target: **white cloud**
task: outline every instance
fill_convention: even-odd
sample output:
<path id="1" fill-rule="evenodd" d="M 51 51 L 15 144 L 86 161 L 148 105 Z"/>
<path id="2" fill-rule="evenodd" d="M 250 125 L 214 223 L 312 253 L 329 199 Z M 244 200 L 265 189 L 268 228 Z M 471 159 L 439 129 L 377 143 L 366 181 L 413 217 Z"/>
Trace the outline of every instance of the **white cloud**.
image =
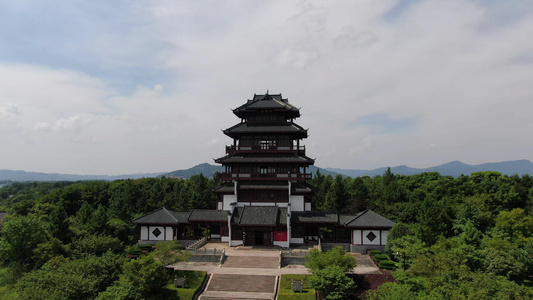
<path id="1" fill-rule="evenodd" d="M 0 107 L 0 119 L 10 119 L 20 115 L 20 114 L 17 107 L 11 103 L 8 103 L 4 106 Z"/>
<path id="2" fill-rule="evenodd" d="M 533 160 L 529 150 L 533 145 L 524 135 L 533 125 L 529 114 L 533 109 L 531 83 L 533 79 L 533 43 L 528 34 L 533 31 L 532 5 L 522 1 L 496 5 L 477 1 L 418 1 L 398 7 L 400 0 L 331 2 L 323 0 L 294 3 L 285 1 L 260 2 L 238 1 L 210 2 L 138 1 L 123 8 L 110 4 L 100 8 L 97 3 L 84 10 L 72 5 L 50 13 L 66 27 L 55 36 L 50 29 L 34 39 L 29 29 L 23 40 L 43 43 L 42 54 L 23 53 L 8 62 L 0 63 L 0 133 L 7 137 L 1 151 L 0 163 L 4 168 L 81 173 L 108 173 L 147 172 L 186 168 L 224 154 L 224 145 L 232 142 L 219 131 L 239 121 L 229 110 L 242 104 L 255 93 L 280 92 L 302 110 L 301 126 L 309 128 L 307 152 L 322 167 L 369 168 L 404 164 L 421 167 L 457 160 L 473 163 L 524 158 Z M 361 122 L 375 116 L 385 116 L 382 126 Z M 17 9 L 20 16 L 36 16 L 30 5 Z M 6 43 L 11 54 L 20 41 Z M 52 21 L 39 19 L 44 28 L 50 28 Z M 115 12 L 120 15 L 101 15 L 102 11 Z M 41 65 L 32 65 L 31 54 Z M 72 37 L 70 31 L 83 33 Z M 34 47 L 20 47 L 30 52 Z"/>

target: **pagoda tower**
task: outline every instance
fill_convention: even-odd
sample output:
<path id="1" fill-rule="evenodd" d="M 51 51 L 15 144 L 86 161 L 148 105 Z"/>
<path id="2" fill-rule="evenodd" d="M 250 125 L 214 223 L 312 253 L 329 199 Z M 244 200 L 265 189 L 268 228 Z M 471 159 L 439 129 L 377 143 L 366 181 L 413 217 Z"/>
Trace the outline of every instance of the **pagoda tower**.
<path id="1" fill-rule="evenodd" d="M 224 183 L 214 190 L 218 199 L 217 209 L 232 211 L 234 207 L 253 206 L 269 206 L 286 207 L 291 211 L 312 211 L 311 200 L 314 189 L 306 182 L 312 178 L 312 174 L 307 172 L 307 168 L 314 164 L 314 160 L 306 156 L 305 146 L 300 142 L 309 136 L 306 130 L 293 121 L 300 117 L 300 109 L 291 104 L 279 94 L 272 95 L 267 93 L 263 95 L 254 95 L 253 99 L 233 110 L 234 114 L 241 119 L 239 123 L 223 131 L 225 135 L 233 139 L 233 144 L 226 147 L 226 156 L 214 160 L 224 166 L 224 172 L 218 174 L 218 179 Z"/>

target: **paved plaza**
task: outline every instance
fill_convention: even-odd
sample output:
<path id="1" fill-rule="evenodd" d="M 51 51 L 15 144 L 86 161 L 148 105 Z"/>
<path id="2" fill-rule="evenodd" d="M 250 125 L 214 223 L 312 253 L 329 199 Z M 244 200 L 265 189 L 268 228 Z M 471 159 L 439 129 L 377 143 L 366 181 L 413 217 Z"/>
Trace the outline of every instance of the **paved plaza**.
<path id="1" fill-rule="evenodd" d="M 200 300 L 221 299 L 275 299 L 279 277 L 283 274 L 310 274 L 307 268 L 302 265 L 290 264 L 281 268 L 280 250 L 272 247 L 230 247 L 225 243 L 208 243 L 201 249 L 224 249 L 226 257 L 222 263 L 192 262 L 180 262 L 173 265 L 174 269 L 181 270 L 206 271 L 210 276 L 205 290 L 199 298 Z M 356 257 L 358 265 L 352 272 L 358 274 L 382 274 L 368 255 L 352 254 Z"/>

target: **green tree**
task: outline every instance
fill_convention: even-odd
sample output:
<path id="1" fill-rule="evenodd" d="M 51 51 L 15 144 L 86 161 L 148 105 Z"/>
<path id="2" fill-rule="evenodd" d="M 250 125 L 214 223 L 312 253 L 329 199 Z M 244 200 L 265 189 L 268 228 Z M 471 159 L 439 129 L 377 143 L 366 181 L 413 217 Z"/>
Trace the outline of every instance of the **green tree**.
<path id="1" fill-rule="evenodd" d="M 417 219 L 418 222 L 415 226 L 415 235 L 427 245 L 432 245 L 437 241 L 439 237 L 449 237 L 453 235 L 452 224 L 453 216 L 453 212 L 450 206 L 442 200 L 440 201 L 435 201 L 429 198 L 426 198 L 423 203 Z"/>
<path id="2" fill-rule="evenodd" d="M 48 230 L 51 235 L 59 239 L 64 242 L 68 242 L 71 236 L 69 227 L 70 223 L 69 224 L 68 216 L 66 211 L 63 207 L 59 206 L 53 209 L 50 214 L 48 220 L 50 225 Z"/>
<path id="3" fill-rule="evenodd" d="M 480 245 L 482 237 L 482 232 L 475 227 L 472 222 L 468 221 L 465 225 L 463 229 L 463 231 L 460 235 L 460 237 L 464 243 L 476 246 L 476 247 Z"/>
<path id="4" fill-rule="evenodd" d="M 527 240 L 533 236 L 533 217 L 527 215 L 524 209 L 520 208 L 516 208 L 510 211 L 501 211 L 496 219 L 495 230 L 500 232 L 504 234 L 508 237 L 519 246 L 527 242 Z"/>
<path id="5" fill-rule="evenodd" d="M 330 211 L 342 211 L 346 207 L 348 203 L 349 197 L 348 191 L 345 182 L 345 180 L 342 175 L 337 175 L 334 180 L 333 183 L 327 193 L 323 207 L 323 210 Z"/>
<path id="6" fill-rule="evenodd" d="M 179 243 L 176 239 L 175 241 L 164 241 L 156 243 L 155 249 L 152 254 L 156 260 L 160 262 L 165 266 L 170 265 L 179 261 L 185 261 L 189 258 L 190 254 L 188 251 L 184 251 L 179 248 L 181 248 Z"/>
<path id="7" fill-rule="evenodd" d="M 68 246 L 63 244 L 59 239 L 55 238 L 51 238 L 51 239 L 37 245 L 37 247 L 33 251 L 33 256 L 35 264 L 35 268 L 38 268 L 42 266 L 47 262 L 52 259 L 59 256 L 63 257 L 67 257 L 69 253 Z"/>
<path id="8" fill-rule="evenodd" d="M 86 224 L 86 229 L 87 227 L 88 232 L 92 234 L 103 233 L 106 231 L 107 227 L 107 223 L 109 219 L 108 216 L 107 210 L 103 205 L 99 205 L 97 209 L 91 214 L 91 216 Z"/>
<path id="9" fill-rule="evenodd" d="M 95 255 L 99 256 L 109 251 L 116 253 L 120 253 L 124 249 L 124 245 L 122 243 L 118 238 L 102 234 L 98 234 L 96 235 L 89 235 L 81 237 L 73 241 L 70 246 L 72 253 L 73 257 L 82 257 L 88 255 Z"/>
<path id="10" fill-rule="evenodd" d="M 156 298 L 158 294 L 169 282 L 169 277 L 161 262 L 154 260 L 153 256 L 149 255 L 147 256 L 143 256 L 135 260 L 132 260 L 124 264 L 123 268 L 123 272 L 120 276 L 119 280 L 117 281 L 98 296 L 99 300 L 110 299 L 138 300 L 147 299 L 152 299 Z"/>
<path id="11" fill-rule="evenodd" d="M 326 252 L 322 252 L 315 248 L 310 251 L 308 256 L 306 257 L 306 261 L 305 265 L 312 273 L 325 268 L 326 266 L 333 265 L 338 266 L 344 272 L 348 272 L 354 269 L 357 265 L 355 257 L 343 250 L 341 246 L 333 248 L 332 250 Z"/>
<path id="12" fill-rule="evenodd" d="M 2 229 L 2 236 L 0 240 L 0 260 L 7 264 L 16 263 L 24 269 L 32 269 L 34 265 L 33 251 L 38 245 L 46 240 L 48 236 L 43 223 L 34 216 L 16 216 L 10 218 L 4 222 Z"/>
<path id="13" fill-rule="evenodd" d="M 375 290 L 370 291 L 368 295 L 364 298 L 367 300 L 410 300 L 417 299 L 417 294 L 412 291 L 410 286 L 406 284 L 392 283 L 388 282 L 381 285 Z"/>
<path id="14" fill-rule="evenodd" d="M 309 278 L 309 285 L 320 291 L 325 299 L 338 299 L 340 300 L 347 299 L 355 288 L 355 284 L 350 278 L 346 276 L 342 267 L 335 265 L 329 265 L 322 269 L 315 270 Z"/>
<path id="15" fill-rule="evenodd" d="M 66 259 L 52 259 L 40 269 L 27 273 L 17 282 L 16 289 L 21 299 L 33 300 L 56 299 L 93 299 L 97 296 L 99 292 L 103 291 L 117 279 L 120 272 L 120 267 L 125 259 L 123 255 L 115 255 L 108 252 L 101 256 L 90 255 L 79 259 L 70 260 Z"/>
<path id="16" fill-rule="evenodd" d="M 321 291 L 326 299 L 346 299 L 347 295 L 356 287 L 352 280 L 344 274 L 354 269 L 357 265 L 355 257 L 343 250 L 343 248 L 339 246 L 327 252 L 322 252 L 317 249 L 312 249 L 306 259 L 305 266 L 311 271 L 312 275 L 309 280 L 309 284 L 316 289 Z"/>
<path id="17" fill-rule="evenodd" d="M 356 213 L 367 209 L 367 201 L 369 197 L 369 192 L 367 187 L 364 181 L 360 176 L 349 181 L 348 187 L 347 187 L 350 199 L 347 205 L 347 213 Z"/>

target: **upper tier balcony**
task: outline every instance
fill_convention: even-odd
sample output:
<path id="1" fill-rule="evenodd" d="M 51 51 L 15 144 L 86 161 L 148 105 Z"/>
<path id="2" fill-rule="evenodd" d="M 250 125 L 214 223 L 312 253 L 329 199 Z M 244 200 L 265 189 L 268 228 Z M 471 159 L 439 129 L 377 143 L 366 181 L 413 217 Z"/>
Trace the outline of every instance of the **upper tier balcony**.
<path id="1" fill-rule="evenodd" d="M 278 181 L 304 181 L 312 179 L 312 173 L 265 173 L 267 174 L 259 173 L 218 173 L 218 180 L 244 180 L 249 181 L 253 180 Z"/>
<path id="2" fill-rule="evenodd" d="M 305 155 L 305 146 L 226 146 L 226 153 L 229 155 L 237 153 L 296 153 L 300 155 Z"/>

